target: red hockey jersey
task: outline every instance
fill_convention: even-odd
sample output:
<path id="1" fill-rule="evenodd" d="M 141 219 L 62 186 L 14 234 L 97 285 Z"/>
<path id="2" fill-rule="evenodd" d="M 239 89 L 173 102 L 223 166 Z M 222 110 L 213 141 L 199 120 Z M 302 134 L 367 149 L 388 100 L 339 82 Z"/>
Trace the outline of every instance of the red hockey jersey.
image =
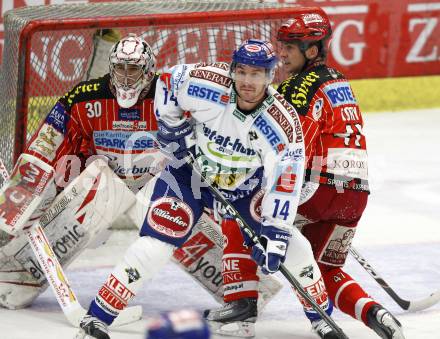
<path id="1" fill-rule="evenodd" d="M 304 135 L 307 160 L 305 180 L 338 187 L 363 191 L 369 191 L 368 180 L 367 154 L 365 137 L 363 133 L 363 121 L 361 113 L 352 89 L 347 79 L 339 72 L 323 64 L 310 67 L 302 72 L 287 79 L 279 85 L 278 90 L 297 111 L 301 120 Z"/>
<path id="2" fill-rule="evenodd" d="M 160 169 L 160 162 L 162 158 L 159 151 L 155 146 L 155 138 L 157 126 L 153 110 L 153 102 L 157 77 L 154 78 L 151 88 L 145 93 L 141 93 L 141 98 L 135 106 L 128 108 L 123 108 L 119 106 L 110 86 L 110 77 L 108 73 L 102 78 L 81 82 L 57 101 L 31 140 L 25 152 L 34 155 L 55 167 L 59 178 L 65 180 L 65 171 L 70 172 L 70 179 L 79 173 L 81 166 L 81 160 L 92 155 L 105 155 L 109 160 L 109 165 L 119 177 L 123 179 L 130 188 L 141 188 L 151 176 L 147 174 L 156 174 Z M 57 179 L 57 184 L 62 186 L 63 182 Z"/>

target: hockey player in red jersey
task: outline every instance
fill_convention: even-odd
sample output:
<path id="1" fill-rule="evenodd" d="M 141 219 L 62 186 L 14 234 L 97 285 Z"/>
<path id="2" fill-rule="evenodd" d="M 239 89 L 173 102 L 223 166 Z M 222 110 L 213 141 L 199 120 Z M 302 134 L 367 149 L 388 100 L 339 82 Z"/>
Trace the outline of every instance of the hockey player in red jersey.
<path id="1" fill-rule="evenodd" d="M 382 338 L 391 339 L 400 339 L 404 338 L 400 324 L 394 316 L 369 296 L 355 280 L 343 270 L 348 251 L 358 223 L 366 206 L 369 192 L 367 165 L 367 154 L 362 115 L 351 87 L 343 74 L 326 65 L 327 45 L 332 32 L 330 22 L 325 12 L 319 8 L 312 8 L 309 12 L 295 15 L 278 29 L 277 40 L 281 43 L 280 56 L 285 69 L 291 76 L 279 85 L 278 90 L 299 114 L 304 133 L 307 162 L 305 178 L 297 218 L 295 223 L 302 226 L 302 232 L 312 245 L 315 257 L 320 267 L 330 297 L 336 307 L 354 318 L 362 321 Z"/>

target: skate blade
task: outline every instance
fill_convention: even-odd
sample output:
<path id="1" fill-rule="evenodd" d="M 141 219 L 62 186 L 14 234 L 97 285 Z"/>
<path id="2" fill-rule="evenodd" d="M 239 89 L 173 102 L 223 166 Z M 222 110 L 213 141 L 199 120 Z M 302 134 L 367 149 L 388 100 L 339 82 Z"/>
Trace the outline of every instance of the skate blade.
<path id="1" fill-rule="evenodd" d="M 88 337 L 84 330 L 80 329 L 79 330 L 75 336 L 74 339 L 87 339 Z"/>
<path id="2" fill-rule="evenodd" d="M 87 334 L 86 333 L 84 330 L 80 329 L 74 338 L 75 339 L 95 339 L 95 338 Z"/>
<path id="3" fill-rule="evenodd" d="M 399 322 L 390 315 L 385 314 L 382 318 L 381 322 L 392 334 L 392 338 L 395 339 L 405 339 L 402 328 L 401 327 Z M 389 336 L 385 334 L 383 338 L 387 339 Z"/>
<path id="4" fill-rule="evenodd" d="M 251 322 L 241 322 L 223 323 L 212 321 L 208 321 L 209 326 L 212 333 L 217 335 L 237 337 L 246 338 L 255 337 L 255 324 Z"/>

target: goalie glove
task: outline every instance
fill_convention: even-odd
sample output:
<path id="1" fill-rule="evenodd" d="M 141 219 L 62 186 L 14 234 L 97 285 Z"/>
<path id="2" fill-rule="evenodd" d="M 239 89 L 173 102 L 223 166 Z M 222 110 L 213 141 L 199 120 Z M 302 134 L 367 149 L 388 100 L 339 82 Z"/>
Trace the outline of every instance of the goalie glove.
<path id="1" fill-rule="evenodd" d="M 289 241 L 291 236 L 290 233 L 279 229 L 273 226 L 262 226 L 262 231 L 259 239 L 259 243 L 253 246 L 252 253 L 252 257 L 262 269 L 262 273 L 268 274 L 275 273 L 279 268 L 280 264 L 284 262 Z"/>

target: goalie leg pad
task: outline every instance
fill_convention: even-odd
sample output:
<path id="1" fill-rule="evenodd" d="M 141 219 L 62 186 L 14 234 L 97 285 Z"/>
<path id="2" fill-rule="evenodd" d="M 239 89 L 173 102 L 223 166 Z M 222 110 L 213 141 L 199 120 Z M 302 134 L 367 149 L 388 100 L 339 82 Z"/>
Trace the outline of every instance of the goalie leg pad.
<path id="1" fill-rule="evenodd" d="M 20 249 L 27 245 L 27 240 L 23 233 L 22 233 L 17 236 L 12 238 L 7 244 L 0 249 L 0 307 L 11 309 L 20 309 L 30 305 L 37 296 L 44 291 L 46 287 L 34 277 L 35 272 L 28 272 L 25 268 L 14 256 Z M 32 261 L 36 262 L 36 258 L 32 257 Z"/>
<path id="2" fill-rule="evenodd" d="M 126 210 L 135 200 L 134 195 L 118 177 L 112 171 L 103 160 L 99 159 L 90 164 L 66 189 L 57 196 L 51 205 L 40 218 L 40 222 L 47 236 L 55 254 L 64 268 L 75 259 L 86 247 L 106 230 L 116 218 Z M 0 299 L 6 300 L 2 303 L 9 308 L 21 308 L 30 304 L 47 287 L 47 282 L 43 270 L 38 263 L 25 236 L 23 234 L 15 237 L 6 245 L 0 249 L 0 270 L 9 261 L 13 261 L 20 271 L 24 268 L 28 273 L 23 272 L 12 277 L 10 273 L 7 279 L 0 279 L 4 284 L 0 289 Z M 22 298 L 21 293 L 27 294 L 27 298 Z"/>
<path id="3" fill-rule="evenodd" d="M 0 282 L 0 307 L 5 308 L 11 310 L 15 310 L 24 308 L 30 305 L 39 295 L 45 291 L 47 287 L 38 286 L 32 283 L 29 285 L 25 285 L 25 283 L 15 284 L 8 281 L 6 282 Z M 7 277 L 7 279 L 13 279 L 13 277 Z"/>
<path id="4" fill-rule="evenodd" d="M 205 212 L 194 227 L 191 235 L 187 241 L 173 253 L 173 261 L 175 262 L 205 289 L 214 299 L 220 303 L 224 301 L 223 296 L 222 263 L 224 238 L 220 226 L 213 221 Z M 275 275 L 267 275 L 263 274 L 258 271 L 259 280 L 258 289 L 258 309 L 261 311 L 268 302 L 282 289 L 283 285 Z M 241 260 L 241 258 L 236 259 Z"/>
<path id="5" fill-rule="evenodd" d="M 19 158 L 14 168 L 9 181 L 0 188 L 0 229 L 13 235 L 22 230 L 30 227 L 49 205 L 55 195 L 55 187 L 53 184 L 53 177 L 54 171 L 52 167 L 35 156 L 23 153 Z"/>
<path id="6" fill-rule="evenodd" d="M 46 289 L 36 282 L 34 277 L 22 267 L 22 265 L 13 257 L 8 257 L 4 256 L 0 262 L 0 307 L 11 309 L 19 309 L 27 306 L 41 293 Z"/>
<path id="7" fill-rule="evenodd" d="M 141 237 L 131 245 L 126 252 L 124 258 L 121 263 L 117 265 L 113 271 L 109 276 L 106 282 L 101 288 L 90 306 L 88 314 L 96 317 L 110 325 L 118 315 L 127 305 L 130 300 L 134 297 L 145 281 L 151 278 L 160 270 L 164 267 L 171 257 L 175 248 L 171 245 L 151 237 Z"/>

